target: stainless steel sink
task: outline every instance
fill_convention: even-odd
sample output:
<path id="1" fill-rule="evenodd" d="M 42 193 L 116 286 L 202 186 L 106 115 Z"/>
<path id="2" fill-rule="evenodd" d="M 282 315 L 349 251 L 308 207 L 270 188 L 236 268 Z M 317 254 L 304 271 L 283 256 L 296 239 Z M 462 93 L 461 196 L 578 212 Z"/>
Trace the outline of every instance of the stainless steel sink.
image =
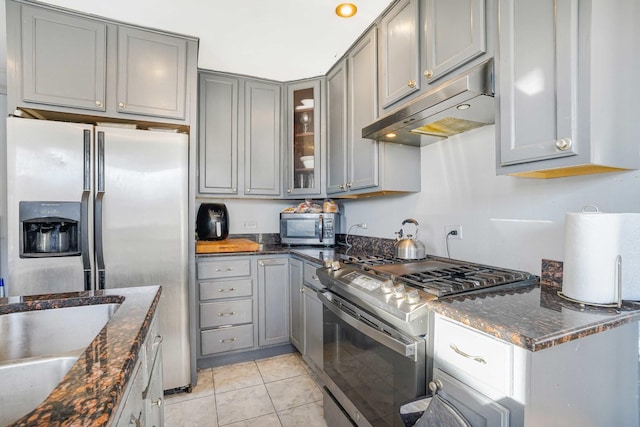
<path id="1" fill-rule="evenodd" d="M 120 304 L 97 304 L 93 305 L 19 312 L 0 315 L 0 426 L 7 425 L 28 413 L 42 403 L 60 382 L 86 348 L 94 339 L 120 306 Z"/>
<path id="2" fill-rule="evenodd" d="M 84 350 L 118 309 L 119 304 L 97 304 L 92 305 L 20 312 L 0 315 L 0 362 L 31 357 L 66 354 L 70 352 Z"/>
<path id="3" fill-rule="evenodd" d="M 41 357 L 26 359 L 0 364 L 0 412 L 0 426 L 8 425 L 28 413 L 42 403 L 63 378 L 77 360 L 77 356 L 62 356 L 58 357 Z"/>

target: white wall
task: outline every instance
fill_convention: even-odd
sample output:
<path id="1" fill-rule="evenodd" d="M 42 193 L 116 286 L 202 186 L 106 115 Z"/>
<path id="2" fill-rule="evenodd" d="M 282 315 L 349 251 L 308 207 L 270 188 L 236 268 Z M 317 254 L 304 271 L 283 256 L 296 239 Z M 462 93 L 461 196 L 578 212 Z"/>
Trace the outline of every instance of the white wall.
<path id="1" fill-rule="evenodd" d="M 494 126 L 488 126 L 456 136 L 421 149 L 422 163 L 422 191 L 418 194 L 349 201 L 343 203 L 347 226 L 365 221 L 369 226 L 368 230 L 354 229 L 354 234 L 392 238 L 405 218 L 414 217 L 420 224 L 419 238 L 427 246 L 427 253 L 445 255 L 445 225 L 462 225 L 462 240 L 449 240 L 450 256 L 454 258 L 525 270 L 539 275 L 541 258 L 562 260 L 564 251 L 564 214 L 569 211 L 579 211 L 586 205 L 592 204 L 607 212 L 640 212 L 640 171 L 634 171 L 545 180 L 499 176 L 495 174 L 495 143 Z"/>
<path id="2" fill-rule="evenodd" d="M 298 203 L 293 201 L 273 200 L 262 200 L 198 198 L 197 201 L 196 212 L 200 203 L 212 202 L 213 203 L 225 203 L 229 214 L 229 234 L 264 233 L 279 233 L 279 214 L 285 207 L 297 204 Z M 250 223 L 255 223 L 255 228 L 248 228 L 244 225 L 251 226 Z"/>

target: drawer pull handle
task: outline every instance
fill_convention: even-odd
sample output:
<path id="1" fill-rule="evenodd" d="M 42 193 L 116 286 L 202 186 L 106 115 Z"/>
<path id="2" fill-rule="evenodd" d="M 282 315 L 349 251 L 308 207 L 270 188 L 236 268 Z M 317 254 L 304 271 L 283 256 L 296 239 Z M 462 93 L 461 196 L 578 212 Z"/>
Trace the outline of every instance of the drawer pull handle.
<path id="1" fill-rule="evenodd" d="M 226 339 L 222 339 L 218 341 L 221 343 L 229 343 L 237 341 L 237 338 L 233 337 L 235 338 Z"/>
<path id="2" fill-rule="evenodd" d="M 224 269 L 216 268 L 215 272 L 216 271 L 217 272 L 226 271 L 230 271 L 234 270 L 230 267 L 228 267 Z"/>
<path id="3" fill-rule="evenodd" d="M 228 312 L 226 313 L 218 313 L 218 316 L 221 317 L 231 316 L 237 314 L 234 312 Z"/>
<path id="4" fill-rule="evenodd" d="M 487 364 L 486 360 L 483 357 L 479 356 L 474 356 L 466 353 L 460 350 L 456 345 L 452 344 L 450 344 L 450 348 L 455 352 L 460 355 L 466 358 L 471 359 L 479 363 L 483 364 Z"/>
<path id="5" fill-rule="evenodd" d="M 230 289 L 218 289 L 218 292 L 229 292 L 237 290 L 234 288 L 228 288 Z"/>
<path id="6" fill-rule="evenodd" d="M 162 404 L 162 398 L 159 398 L 155 401 L 152 400 L 151 404 L 153 405 L 151 406 L 156 406 L 160 407 Z"/>

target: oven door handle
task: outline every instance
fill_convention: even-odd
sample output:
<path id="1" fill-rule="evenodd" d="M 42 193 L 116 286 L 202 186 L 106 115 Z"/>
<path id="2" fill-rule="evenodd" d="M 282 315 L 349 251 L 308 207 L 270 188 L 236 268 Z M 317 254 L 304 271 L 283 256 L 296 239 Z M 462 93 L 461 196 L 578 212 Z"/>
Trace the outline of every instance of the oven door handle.
<path id="1" fill-rule="evenodd" d="M 416 344 L 415 342 L 408 344 L 398 340 L 378 330 L 355 318 L 338 307 L 330 300 L 327 297 L 324 292 L 319 292 L 316 293 L 324 306 L 346 323 L 365 335 L 397 353 L 415 361 L 417 360 Z"/>

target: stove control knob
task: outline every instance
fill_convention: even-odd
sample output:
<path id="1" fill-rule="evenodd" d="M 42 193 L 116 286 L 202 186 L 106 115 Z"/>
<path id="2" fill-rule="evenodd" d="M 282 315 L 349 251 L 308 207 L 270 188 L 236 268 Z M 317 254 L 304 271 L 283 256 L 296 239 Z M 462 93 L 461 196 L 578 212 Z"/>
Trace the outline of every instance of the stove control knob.
<path id="1" fill-rule="evenodd" d="M 324 267 L 328 269 L 332 268 L 333 259 L 325 259 L 324 262 Z"/>
<path id="2" fill-rule="evenodd" d="M 418 290 L 414 289 L 406 293 L 405 297 L 404 297 L 406 301 L 410 304 L 415 304 L 419 302 L 420 300 L 420 296 Z"/>
<path id="3" fill-rule="evenodd" d="M 386 294 L 391 293 L 394 286 L 394 284 L 392 280 L 390 280 L 388 279 L 381 283 L 381 291 Z"/>
<path id="4" fill-rule="evenodd" d="M 331 264 L 331 268 L 333 271 L 337 271 L 341 269 L 341 265 L 339 261 L 333 261 Z"/>
<path id="5" fill-rule="evenodd" d="M 393 288 L 393 293 L 396 298 L 403 298 L 404 296 L 405 290 L 405 286 L 401 284 L 399 284 Z"/>

